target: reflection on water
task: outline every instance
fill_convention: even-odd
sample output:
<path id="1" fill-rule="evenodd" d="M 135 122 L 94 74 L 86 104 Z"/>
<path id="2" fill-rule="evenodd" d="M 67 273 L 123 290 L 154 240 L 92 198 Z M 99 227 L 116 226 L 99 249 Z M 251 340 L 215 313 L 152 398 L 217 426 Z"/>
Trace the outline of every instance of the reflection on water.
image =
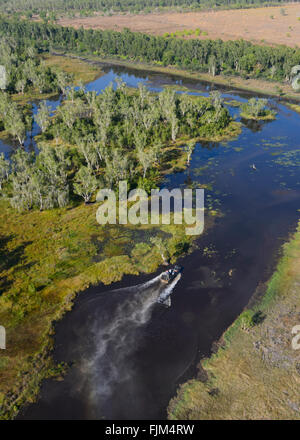
<path id="1" fill-rule="evenodd" d="M 37 151 L 36 143 L 34 137 L 40 134 L 40 129 L 37 123 L 33 120 L 32 130 L 27 132 L 27 136 L 24 144 L 24 148 L 28 151 Z M 6 158 L 10 158 L 11 154 L 18 148 L 20 148 L 19 143 L 10 136 L 4 140 L 0 140 L 0 153 L 3 152 Z M 56 99 L 50 100 L 46 100 L 47 105 L 50 110 L 51 116 L 61 101 L 61 96 Z M 32 102 L 32 114 L 34 115 L 37 113 L 39 104 L 38 102 Z"/>
<path id="2" fill-rule="evenodd" d="M 263 127 L 268 123 L 271 123 L 272 121 L 254 120 L 249 119 L 241 118 L 241 123 L 242 121 L 243 125 L 250 129 L 251 131 L 255 133 L 256 132 L 262 131 Z"/>
<path id="3" fill-rule="evenodd" d="M 66 361 L 72 364 L 63 382 L 44 381 L 39 402 L 22 411 L 20 418 L 79 419 L 101 418 L 114 419 L 144 419 L 165 418 L 168 402 L 175 393 L 179 383 L 194 376 L 198 360 L 210 354 L 212 344 L 233 321 L 246 305 L 260 283 L 266 281 L 272 272 L 281 245 L 295 227 L 299 216 L 300 187 L 299 170 L 296 154 L 299 150 L 299 115 L 272 100 L 278 111 L 276 122 L 246 125 L 238 139 L 220 143 L 198 143 L 194 151 L 189 169 L 165 177 L 164 187 L 205 187 L 205 206 L 217 215 L 212 228 L 206 230 L 197 242 L 197 249 L 181 261 L 184 272 L 172 295 L 172 306 L 167 309 L 153 302 L 157 293 L 157 279 L 152 276 L 127 277 L 117 286 L 106 287 L 100 285 L 80 294 L 73 309 L 57 324 L 54 356 L 57 361 Z M 108 67 L 105 75 L 87 86 L 88 90 L 100 90 L 118 75 L 133 88 L 141 81 L 154 90 L 160 90 L 165 84 L 186 86 L 206 95 L 209 91 L 207 84 L 170 76 Z M 243 101 L 247 95 L 225 90 L 223 97 Z M 239 119 L 239 108 L 229 106 L 231 114 Z"/>

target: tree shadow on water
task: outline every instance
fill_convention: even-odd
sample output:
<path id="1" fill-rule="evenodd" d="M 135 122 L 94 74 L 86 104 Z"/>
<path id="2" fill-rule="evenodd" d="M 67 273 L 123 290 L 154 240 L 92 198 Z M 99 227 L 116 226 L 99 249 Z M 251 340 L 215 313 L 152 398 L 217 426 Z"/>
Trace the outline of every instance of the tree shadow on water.
<path id="1" fill-rule="evenodd" d="M 241 121 L 243 125 L 244 125 L 254 133 L 262 131 L 263 127 L 269 123 L 274 121 L 270 120 L 257 120 L 241 118 Z"/>

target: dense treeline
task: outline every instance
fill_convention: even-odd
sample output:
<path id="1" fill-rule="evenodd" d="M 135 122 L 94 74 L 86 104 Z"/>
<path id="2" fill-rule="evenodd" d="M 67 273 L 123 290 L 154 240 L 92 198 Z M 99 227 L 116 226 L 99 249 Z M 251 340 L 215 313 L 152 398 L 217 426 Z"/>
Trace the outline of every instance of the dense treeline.
<path id="1" fill-rule="evenodd" d="M 75 12 L 80 12 L 84 14 L 88 14 L 94 11 L 112 12 L 113 11 L 129 11 L 133 12 L 148 11 L 159 8 L 172 8 L 191 9 L 223 7 L 244 7 L 277 4 L 283 3 L 283 0 L 276 0 L 272 1 L 268 0 L 42 0 L 0 0 L 0 7 L 3 11 L 7 12 L 26 11 L 33 14 L 39 14 L 42 12 L 67 13 L 71 14 Z"/>
<path id="2" fill-rule="evenodd" d="M 38 145 L 40 152 L 38 156 L 20 149 L 12 156 L 10 163 L 0 154 L 0 188 L 4 185 L 12 206 L 20 210 L 25 210 L 37 207 L 41 210 L 69 204 L 69 196 L 79 195 L 88 202 L 96 190 L 102 186 L 114 187 L 121 180 L 126 179 L 131 187 L 139 187 L 148 190 L 155 186 L 166 146 L 184 136 L 189 139 L 199 137 L 209 138 L 222 133 L 231 121 L 228 110 L 224 108 L 218 91 L 212 94 L 211 99 L 177 94 L 173 90 L 167 89 L 156 95 L 152 94 L 142 85 L 136 93 L 126 88 L 123 82 L 119 81 L 116 90 L 111 86 L 98 95 L 94 92 L 87 92 L 70 87 L 65 91 L 66 97 L 53 116 L 45 101 L 41 103 L 35 119 L 42 131 Z M 0 95 L 0 116 L 5 117 L 4 110 L 9 104 L 9 96 L 3 91 Z M 193 142 L 188 142 L 186 148 L 188 162 L 194 146 Z"/>
<path id="3" fill-rule="evenodd" d="M 45 50 L 58 49 L 84 54 L 92 54 L 102 56 L 114 56 L 141 61 L 153 62 L 165 65 L 172 65 L 200 71 L 209 72 L 213 75 L 221 73 L 226 74 L 257 77 L 262 77 L 266 79 L 279 81 L 291 79 L 291 71 L 294 65 L 300 65 L 300 50 L 284 46 L 272 47 L 256 45 L 242 40 L 237 41 L 207 40 L 187 40 L 142 34 L 125 30 L 121 32 L 93 30 L 77 29 L 42 23 L 32 22 L 24 20 L 12 20 L 0 18 L 0 36 L 6 37 L 10 36 L 14 38 L 17 45 L 25 47 L 34 43 Z"/>

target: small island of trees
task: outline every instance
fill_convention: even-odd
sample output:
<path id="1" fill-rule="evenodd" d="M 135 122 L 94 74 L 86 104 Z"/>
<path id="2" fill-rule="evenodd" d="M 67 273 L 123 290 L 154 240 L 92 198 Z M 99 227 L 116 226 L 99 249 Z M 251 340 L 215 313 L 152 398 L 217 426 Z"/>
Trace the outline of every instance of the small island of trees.
<path id="1" fill-rule="evenodd" d="M 266 107 L 268 102 L 267 99 L 259 99 L 253 97 L 246 103 L 241 104 L 240 109 L 241 107 L 241 116 L 243 119 L 264 120 L 274 120 L 276 117 L 276 112 Z"/>

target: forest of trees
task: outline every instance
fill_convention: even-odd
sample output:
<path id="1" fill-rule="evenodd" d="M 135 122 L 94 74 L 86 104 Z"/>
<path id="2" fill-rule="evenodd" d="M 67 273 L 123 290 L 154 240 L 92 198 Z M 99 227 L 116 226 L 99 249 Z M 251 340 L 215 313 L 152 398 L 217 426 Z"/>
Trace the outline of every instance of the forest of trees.
<path id="1" fill-rule="evenodd" d="M 92 54 L 101 57 L 120 57 L 125 59 L 158 63 L 162 65 L 172 65 L 197 71 L 208 72 L 214 75 L 221 73 L 225 74 L 262 78 L 273 81 L 290 81 L 293 67 L 300 64 L 300 49 L 283 46 L 273 47 L 256 45 L 243 40 L 233 41 L 211 40 L 186 40 L 169 37 L 155 36 L 132 32 L 127 29 L 121 32 L 107 30 L 77 29 L 38 22 L 33 22 L 26 20 L 10 20 L 3 16 L 0 20 L 0 36 L 13 38 L 16 46 L 24 47 L 34 45 L 41 50 L 62 50 L 80 54 Z"/>
<path id="2" fill-rule="evenodd" d="M 96 11 L 101 11 L 105 13 L 123 11 L 138 12 L 142 11 L 149 12 L 155 9 L 174 8 L 197 10 L 203 8 L 214 8 L 219 7 L 223 8 L 242 7 L 240 8 L 264 5 L 270 5 L 283 3 L 283 0 L 191 0 L 42 0 L 0 0 L 0 10 L 11 13 L 12 12 L 24 11 L 30 14 L 40 14 L 41 12 L 60 13 L 72 15 L 77 12 L 87 15 Z"/>
<path id="3" fill-rule="evenodd" d="M 37 91 L 40 95 L 51 92 L 64 93 L 72 81 L 71 76 L 60 70 L 54 70 L 44 64 L 38 55 L 38 51 L 32 45 L 25 48 L 19 45 L 12 39 L 4 37 L 0 42 L 0 57 L 1 63 L 5 68 L 6 74 L 5 87 L 6 93 L 1 93 L 0 98 L 0 131 L 6 130 L 6 133 L 18 141 L 19 145 L 23 145 L 28 131 L 30 132 L 32 128 L 31 105 L 19 105 L 11 99 L 11 94 L 17 93 L 22 95 L 26 92 Z"/>
<path id="4" fill-rule="evenodd" d="M 6 75 L 6 90 L 12 93 L 17 92 L 22 94 L 31 87 L 35 88 L 41 93 L 57 91 L 63 91 L 63 79 L 66 75 L 62 72 L 56 72 L 48 66 L 45 65 L 38 55 L 38 50 L 32 45 L 25 47 L 16 42 L 13 38 L 3 36 L 0 41 L 0 64 L 5 67 Z"/>
<path id="5" fill-rule="evenodd" d="M 30 153 L 19 147 L 9 162 L 0 154 L 0 185 L 9 199 L 12 206 L 20 210 L 36 208 L 43 210 L 68 204 L 70 200 L 80 196 L 87 203 L 99 187 L 117 187 L 118 181 L 126 179 L 131 187 L 139 187 L 148 190 L 155 188 L 166 146 L 183 136 L 191 139 L 199 136 L 208 138 L 221 133 L 232 121 L 227 109 L 223 107 L 219 92 L 213 92 L 210 99 L 201 97 L 191 97 L 186 94 L 178 95 L 174 90 L 166 89 L 158 94 L 151 94 L 144 85 L 134 92 L 126 87 L 124 83 L 119 81 L 115 90 L 111 85 L 98 95 L 94 92 L 86 92 L 83 87 L 76 91 L 73 86 L 65 90 L 65 98 L 53 116 L 45 101 L 41 102 L 37 113 L 34 117 L 41 130 L 41 134 L 38 142 L 39 154 Z M 0 116 L 6 120 L 4 109 L 15 105 L 6 92 L 0 92 Z M 192 143 L 188 142 L 186 149 L 188 162 L 193 148 Z M 24 127 L 22 132 L 24 136 L 26 132 Z M 21 145 L 24 138 L 19 138 Z"/>

